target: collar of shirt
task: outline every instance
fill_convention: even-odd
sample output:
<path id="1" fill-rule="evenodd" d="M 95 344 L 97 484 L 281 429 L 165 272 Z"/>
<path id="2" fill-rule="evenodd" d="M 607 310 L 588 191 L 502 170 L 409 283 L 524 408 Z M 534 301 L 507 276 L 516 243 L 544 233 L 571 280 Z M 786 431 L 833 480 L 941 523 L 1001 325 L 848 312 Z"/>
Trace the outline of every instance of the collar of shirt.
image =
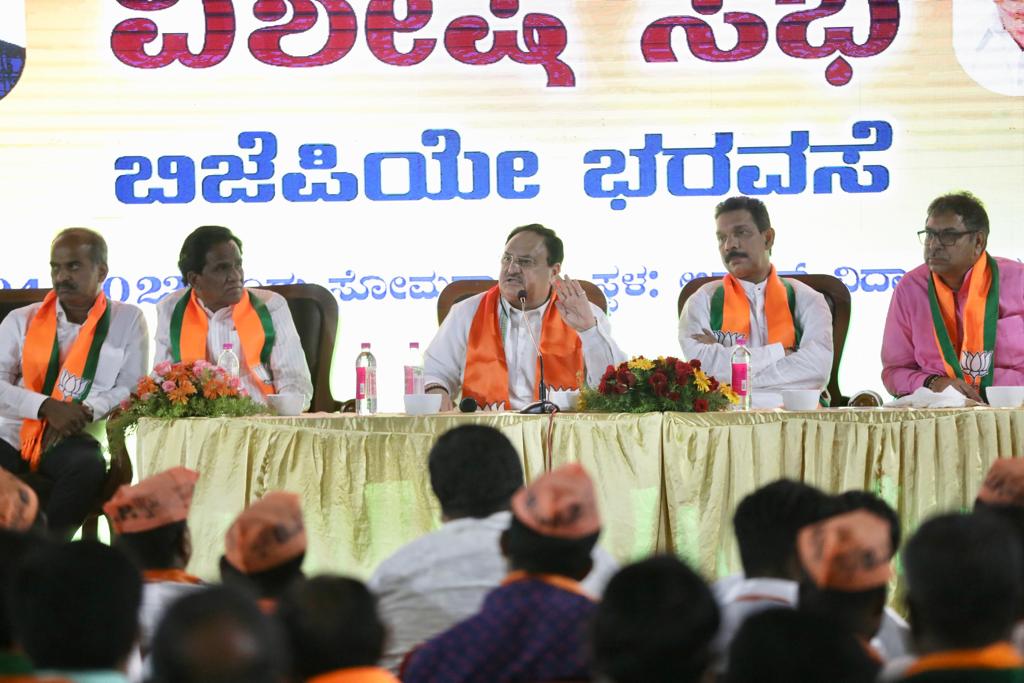
<path id="1" fill-rule="evenodd" d="M 761 601 L 771 601 L 793 605 L 797 604 L 798 584 L 790 580 L 771 578 L 747 578 L 730 584 L 721 594 L 721 604 L 728 604 L 738 602 Z"/>
<path id="2" fill-rule="evenodd" d="M 213 320 L 222 321 L 233 316 L 233 306 L 225 306 L 215 312 L 208 308 L 201 298 L 197 296 L 197 300 L 209 319 Z M 248 293 L 248 289 L 243 289 L 243 296 Z"/>
<path id="3" fill-rule="evenodd" d="M 457 532 L 463 528 L 472 529 L 483 527 L 487 527 L 502 531 L 508 528 L 511 521 L 511 513 L 508 511 L 500 511 L 487 517 L 481 518 L 469 517 L 453 519 L 444 523 L 442 527 L 445 531 Z"/>
<path id="4" fill-rule="evenodd" d="M 514 321 L 517 327 L 522 326 L 522 319 L 526 314 L 526 320 L 530 321 L 530 314 L 536 314 L 537 321 L 542 321 L 548 305 L 550 301 L 550 294 L 549 298 L 540 306 L 535 309 L 528 309 L 525 313 L 521 308 L 515 307 L 508 303 L 503 297 L 499 297 L 499 310 L 500 330 L 503 340 L 507 339 L 510 322 Z"/>

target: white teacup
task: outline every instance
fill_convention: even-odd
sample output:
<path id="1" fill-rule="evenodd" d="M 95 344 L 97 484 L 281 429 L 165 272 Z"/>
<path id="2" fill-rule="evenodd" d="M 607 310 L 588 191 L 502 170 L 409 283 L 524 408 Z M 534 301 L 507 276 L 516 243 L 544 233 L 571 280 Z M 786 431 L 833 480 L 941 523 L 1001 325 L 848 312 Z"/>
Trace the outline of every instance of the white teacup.
<path id="1" fill-rule="evenodd" d="M 783 405 L 786 410 L 795 411 L 806 411 L 818 409 L 819 405 L 820 391 L 811 389 L 812 390 L 784 390 L 781 392 L 783 401 Z"/>
<path id="2" fill-rule="evenodd" d="M 404 396 L 404 403 L 406 415 L 425 415 L 438 413 L 440 410 L 442 395 L 438 393 L 427 393 L 425 394 L 408 394 Z"/>
<path id="3" fill-rule="evenodd" d="M 1019 407 L 1024 405 L 1024 387 L 1016 386 L 990 386 L 986 392 L 988 402 L 991 407 Z"/>
<path id="4" fill-rule="evenodd" d="M 270 394 L 266 396 L 269 405 L 276 415 L 281 416 L 293 416 L 298 415 L 302 412 L 303 406 L 303 396 L 299 394 Z"/>
<path id="5" fill-rule="evenodd" d="M 580 393 L 578 390 L 562 390 L 548 389 L 548 399 L 558 407 L 560 411 L 576 411 L 579 403 Z"/>

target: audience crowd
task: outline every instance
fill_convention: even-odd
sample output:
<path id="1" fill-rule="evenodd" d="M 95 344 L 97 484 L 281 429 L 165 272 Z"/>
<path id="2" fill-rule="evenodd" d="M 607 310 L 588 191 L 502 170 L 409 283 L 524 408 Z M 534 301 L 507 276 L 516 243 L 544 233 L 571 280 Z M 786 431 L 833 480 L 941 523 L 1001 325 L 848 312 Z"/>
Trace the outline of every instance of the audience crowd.
<path id="1" fill-rule="evenodd" d="M 442 512 L 442 526 L 383 560 L 367 583 L 341 576 L 304 576 L 306 533 L 297 495 L 275 491 L 254 502 L 235 519 L 225 537 L 218 584 L 208 584 L 186 572 L 191 553 L 189 510 L 198 473 L 178 467 L 118 491 L 105 507 L 115 537 L 111 546 L 48 533 L 45 506 L 22 480 L 0 469 L 0 682 L 69 683 L 546 683 L 580 681 L 600 683 L 809 683 L 1024 681 L 1024 458 L 998 459 L 985 479 L 972 510 L 925 518 L 903 546 L 898 514 L 879 497 L 861 490 L 832 495 L 790 479 L 770 483 L 739 501 L 732 521 L 744 572 L 708 583 L 676 556 L 654 556 L 620 568 L 598 544 L 603 525 L 592 480 L 579 464 L 556 468 L 526 484 L 516 451 L 500 431 L 468 424 L 443 435 L 429 453 L 430 478 Z M 888 589 L 897 569 L 904 575 L 906 594 L 891 600 Z"/>

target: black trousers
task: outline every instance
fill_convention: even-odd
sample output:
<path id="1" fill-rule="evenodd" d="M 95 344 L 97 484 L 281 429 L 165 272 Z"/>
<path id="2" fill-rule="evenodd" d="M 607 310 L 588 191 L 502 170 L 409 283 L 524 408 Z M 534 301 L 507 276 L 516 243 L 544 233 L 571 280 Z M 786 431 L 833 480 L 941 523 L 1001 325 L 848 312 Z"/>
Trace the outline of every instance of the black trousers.
<path id="1" fill-rule="evenodd" d="M 48 495 L 40 496 L 46 515 L 49 528 L 54 535 L 70 538 L 82 524 L 94 504 L 105 479 L 106 467 L 98 442 L 86 433 L 67 438 L 43 454 L 37 472 L 54 483 Z M 19 450 L 0 438 L 0 467 L 18 476 L 29 471 L 29 465 L 22 458 Z"/>

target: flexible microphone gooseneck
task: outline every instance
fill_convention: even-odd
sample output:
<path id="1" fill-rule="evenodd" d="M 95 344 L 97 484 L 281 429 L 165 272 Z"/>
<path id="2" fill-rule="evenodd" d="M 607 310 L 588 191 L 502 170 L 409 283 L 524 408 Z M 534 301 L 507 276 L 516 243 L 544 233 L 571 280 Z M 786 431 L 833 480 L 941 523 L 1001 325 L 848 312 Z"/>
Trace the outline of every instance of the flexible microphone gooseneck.
<path id="1" fill-rule="evenodd" d="M 557 412 L 558 409 L 556 405 L 547 400 L 547 389 L 545 379 L 543 357 L 539 344 L 533 332 L 530 324 L 526 307 L 526 301 L 528 293 L 524 288 L 516 292 L 524 318 L 524 323 L 534 346 L 538 361 L 539 371 L 538 401 L 528 405 L 521 410 L 520 414 L 541 414 Z"/>

